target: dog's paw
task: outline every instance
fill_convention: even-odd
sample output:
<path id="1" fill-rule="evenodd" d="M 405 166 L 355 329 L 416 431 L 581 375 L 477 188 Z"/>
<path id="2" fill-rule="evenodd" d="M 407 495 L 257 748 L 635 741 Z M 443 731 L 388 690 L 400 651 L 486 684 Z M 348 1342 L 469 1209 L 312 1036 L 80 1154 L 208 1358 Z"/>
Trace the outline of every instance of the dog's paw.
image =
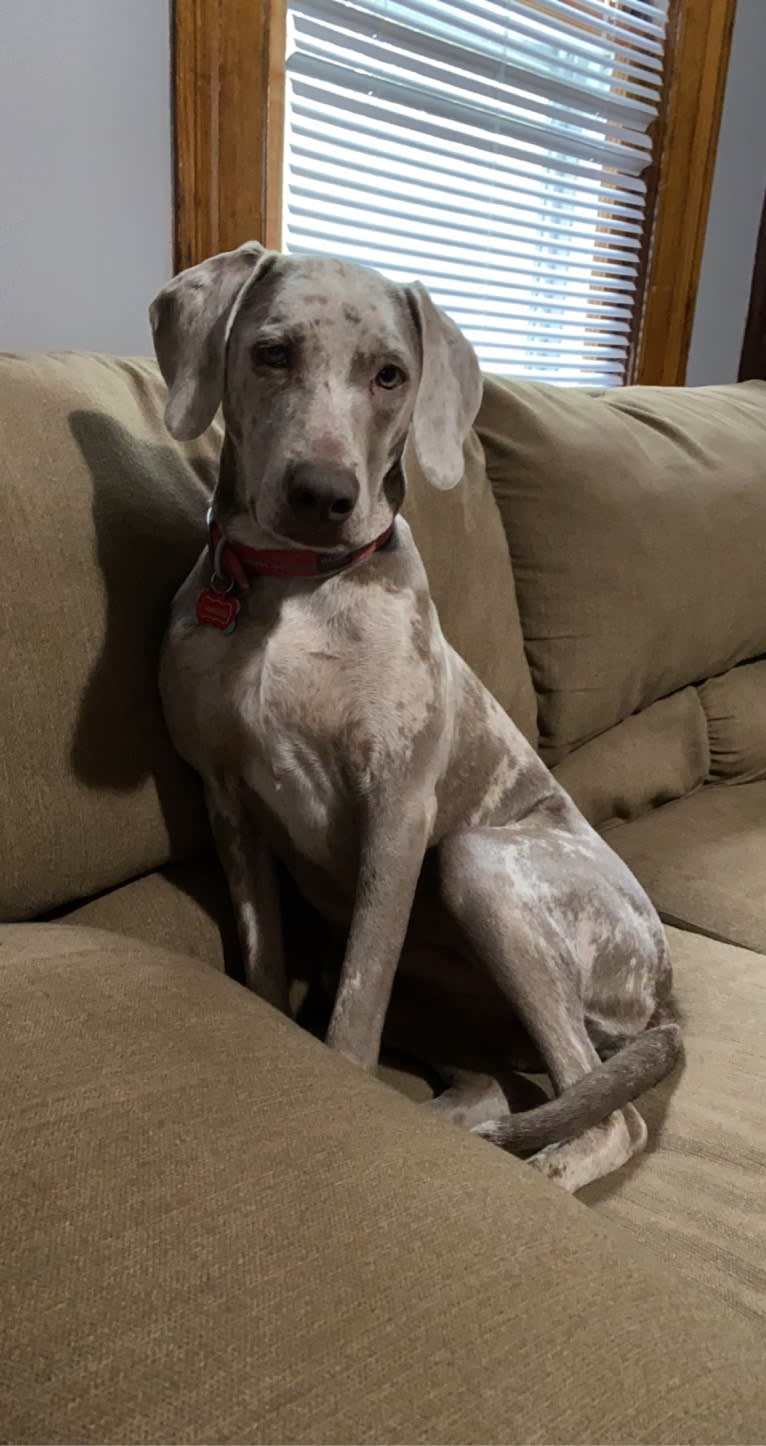
<path id="1" fill-rule="evenodd" d="M 492 1119 L 470 1126 L 470 1132 L 500 1147 L 504 1145 L 505 1125 L 505 1119 Z"/>

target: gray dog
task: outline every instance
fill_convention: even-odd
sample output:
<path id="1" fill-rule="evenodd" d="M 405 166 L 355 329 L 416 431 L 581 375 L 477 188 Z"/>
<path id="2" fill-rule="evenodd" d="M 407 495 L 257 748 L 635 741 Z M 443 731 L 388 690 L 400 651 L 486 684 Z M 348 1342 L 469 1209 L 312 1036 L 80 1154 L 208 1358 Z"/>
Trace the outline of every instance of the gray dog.
<path id="1" fill-rule="evenodd" d="M 481 401 L 481 379 L 475 352 L 419 284 L 400 288 L 373 271 L 329 259 L 284 257 L 251 243 L 185 271 L 161 291 L 150 310 L 156 353 L 169 390 L 166 425 L 179 440 L 199 436 L 222 404 L 226 430 L 211 517 L 211 543 L 176 596 L 161 665 L 162 700 L 175 746 L 203 778 L 211 822 L 235 907 L 248 983 L 260 996 L 285 1009 L 287 989 L 272 855 L 278 855 L 319 910 L 350 925 L 327 1043 L 368 1070 L 376 1067 L 388 1003 L 409 923 L 428 876 L 429 907 L 461 955 L 488 972 L 539 1053 L 557 1097 L 520 1114 L 501 1109 L 493 1079 L 446 1090 L 444 1112 L 509 1150 L 532 1154 L 531 1163 L 572 1191 L 620 1166 L 645 1146 L 646 1126 L 630 1102 L 672 1069 L 681 1048 L 678 1025 L 661 1021 L 672 975 L 664 935 L 653 908 L 633 876 L 584 819 L 509 718 L 444 639 L 410 529 L 398 515 L 404 492 L 402 453 L 409 435 L 425 477 L 437 488 L 451 488 L 462 476 L 462 448 Z"/>

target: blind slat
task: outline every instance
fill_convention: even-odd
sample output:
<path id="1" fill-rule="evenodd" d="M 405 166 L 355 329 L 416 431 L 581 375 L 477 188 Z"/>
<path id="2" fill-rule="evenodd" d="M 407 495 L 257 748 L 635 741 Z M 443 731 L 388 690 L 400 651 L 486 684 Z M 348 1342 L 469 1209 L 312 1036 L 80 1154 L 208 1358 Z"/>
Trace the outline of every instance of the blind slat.
<path id="1" fill-rule="evenodd" d="M 494 248 L 512 241 L 520 247 L 575 258 L 580 255 L 591 270 L 594 257 L 633 263 L 641 244 L 640 236 L 614 232 L 600 237 L 594 230 L 569 231 L 562 225 L 541 226 L 514 216 L 512 212 L 493 211 L 491 236 L 487 237 L 473 209 L 453 205 L 450 212 L 450 232 L 464 243 Z M 295 164 L 294 174 L 299 183 L 300 206 L 310 206 L 327 214 L 323 201 L 331 208 L 342 207 L 344 214 L 352 214 L 383 227 L 412 235 L 438 235 L 443 233 L 443 208 L 436 202 L 423 203 L 401 188 L 395 206 L 382 217 L 378 190 L 374 185 L 355 185 L 352 173 L 332 175 L 327 181 L 315 181 L 310 168 Z"/>
<path id="2" fill-rule="evenodd" d="M 397 217 L 378 215 L 374 224 L 386 249 L 411 253 L 416 244 L 422 243 L 422 249 L 433 260 L 461 255 L 467 247 L 476 252 L 483 246 L 485 259 L 497 265 L 508 253 L 502 237 L 475 232 L 465 237 L 456 234 L 453 227 L 447 235 L 437 225 L 427 226 L 421 222 L 413 223 L 402 230 Z M 519 241 L 514 249 L 513 259 L 506 262 L 506 269 L 537 274 L 541 263 L 552 274 L 571 274 L 585 280 L 593 274 L 594 262 L 576 250 L 559 247 L 541 246 Z M 361 208 L 334 203 L 317 218 L 315 206 L 309 200 L 292 201 L 292 211 L 296 218 L 302 218 L 305 229 L 327 230 L 351 239 L 368 234 L 371 225 Z M 619 280 L 633 276 L 635 263 L 612 260 L 608 252 L 598 254 L 598 270 L 603 279 Z"/>
<path id="3" fill-rule="evenodd" d="M 501 54 L 503 58 L 520 58 L 525 67 L 542 85 L 551 74 L 575 76 L 585 89 L 605 86 L 605 79 L 597 73 L 608 62 L 613 72 L 619 70 L 622 80 L 651 89 L 657 78 L 642 65 L 620 64 L 619 49 L 612 47 L 601 54 L 593 45 L 572 40 L 559 29 L 546 38 L 520 33 L 516 19 L 541 12 L 524 0 L 518 5 L 511 0 L 492 7 L 479 5 L 473 0 L 453 4 L 446 0 L 398 0 L 364 0 L 352 7 L 344 0 L 334 0 L 339 12 L 355 7 L 378 19 L 391 18 L 440 38 L 457 42 L 484 53 Z M 293 0 L 292 7 L 296 15 L 313 13 L 311 0 Z M 571 0 L 567 8 L 571 15 L 575 13 Z M 647 56 L 647 68 L 652 61 Z"/>
<path id="4" fill-rule="evenodd" d="M 494 82 L 499 90 L 502 84 L 524 94 L 526 103 L 541 109 L 552 102 L 585 114 L 599 115 L 618 122 L 626 115 L 640 122 L 648 122 L 655 113 L 659 90 L 652 104 L 637 100 L 625 93 L 616 93 L 600 84 L 591 85 L 584 100 L 582 77 L 567 81 L 562 75 L 546 76 L 542 85 L 534 89 L 534 80 L 528 63 L 514 63 L 511 52 L 505 47 L 501 55 L 483 52 L 405 25 L 384 15 L 375 18 L 371 26 L 367 13 L 355 11 L 338 0 L 311 0 L 311 14 L 296 12 L 295 21 L 301 44 L 306 36 L 338 35 L 342 32 L 352 45 L 362 39 L 368 47 L 374 42 L 384 42 L 400 50 Z"/>
<path id="5" fill-rule="evenodd" d="M 379 146 L 382 138 L 397 128 L 418 138 L 418 145 L 425 151 L 437 150 L 451 157 L 454 165 L 468 155 L 474 165 L 489 157 L 489 166 L 505 167 L 551 184 L 556 180 L 579 189 L 582 193 L 620 200 L 644 199 L 646 184 L 632 169 L 618 172 L 594 159 L 589 162 L 562 155 L 560 151 L 545 147 L 519 146 L 492 127 L 482 131 L 477 126 L 458 128 L 443 119 L 370 96 L 361 78 L 351 77 L 342 88 L 323 79 L 292 74 L 291 91 L 299 108 L 304 101 L 315 110 L 321 106 L 327 115 L 344 116 L 347 130 L 358 128 L 376 132 Z"/>
<path id="6" fill-rule="evenodd" d="M 632 5 L 630 12 L 616 9 L 609 1 L 605 4 L 598 0 L 580 0 L 577 13 L 580 25 L 591 26 L 599 36 L 607 36 L 626 45 L 648 50 L 662 59 L 663 51 L 664 23 L 657 15 L 657 7 L 649 7 L 655 16 L 641 17 L 636 13 L 636 7 Z M 567 0 L 546 0 L 546 8 L 553 16 L 560 15 L 566 17 L 571 15 L 571 3 Z"/>
<path id="7" fill-rule="evenodd" d="M 576 186 L 568 181 L 568 207 L 559 217 L 552 207 L 557 197 L 551 195 L 549 204 L 541 204 L 541 182 L 546 180 L 545 170 L 525 171 L 482 156 L 472 161 L 462 160 L 457 171 L 454 157 L 436 147 L 408 145 L 405 132 L 388 134 L 385 154 L 381 154 L 379 132 L 359 122 L 355 133 L 339 121 L 333 124 L 322 109 L 295 104 L 292 111 L 291 138 L 291 160 L 302 159 L 316 163 L 341 160 L 359 172 L 360 165 L 395 182 L 397 190 L 400 177 L 417 178 L 420 185 L 442 186 L 480 206 L 495 205 L 499 200 L 515 209 L 532 211 L 544 221 L 557 220 L 565 227 L 585 218 L 590 224 L 602 222 L 607 209 L 610 227 L 634 226 L 636 234 L 643 234 L 643 196 L 627 196 L 623 202 L 612 186 Z M 391 187 L 381 181 L 381 197 L 390 195 Z M 553 192 L 556 178 L 547 177 L 548 188 Z"/>
<path id="8" fill-rule="evenodd" d="M 485 369 L 538 381 L 603 388 L 622 382 L 634 339 L 634 315 L 646 226 L 646 170 L 651 160 L 649 129 L 662 101 L 667 0 L 631 0 L 630 7 L 604 0 L 289 0 L 285 184 L 285 246 L 294 255 L 334 254 L 378 269 L 400 283 L 419 277 L 472 341 Z"/>
<path id="9" fill-rule="evenodd" d="M 510 114 L 484 111 L 479 103 L 456 98 L 446 92 L 419 86 L 379 74 L 373 78 L 365 69 L 351 73 L 341 64 L 317 54 L 306 52 L 292 57 L 288 74 L 360 93 L 356 104 L 368 111 L 371 99 L 381 107 L 413 122 L 427 99 L 428 123 L 420 116 L 417 127 L 422 131 L 437 124 L 436 133 L 452 138 L 456 128 L 465 141 L 486 145 L 483 132 L 477 135 L 477 129 L 490 121 L 494 129 L 489 138 L 492 148 L 500 147 L 509 153 L 532 160 L 548 153 L 559 155 L 561 168 L 578 172 L 598 163 L 619 167 L 625 183 L 644 169 L 651 158 L 645 136 L 636 137 L 636 143 L 619 145 L 606 138 L 598 140 L 591 135 L 565 133 L 554 124 L 544 127 Z"/>
<path id="10" fill-rule="evenodd" d="M 533 266 L 521 267 L 510 261 L 506 268 L 488 266 L 483 260 L 478 264 L 474 258 L 466 258 L 464 266 L 459 252 L 450 258 L 425 255 L 421 250 L 409 252 L 399 248 L 380 268 L 387 273 L 395 271 L 412 279 L 430 272 L 435 287 L 442 278 L 459 282 L 465 277 L 467 285 L 473 274 L 485 286 L 507 287 L 515 284 L 524 288 L 524 295 L 538 297 L 540 305 L 554 306 L 572 295 L 593 295 L 606 301 L 625 298 L 633 294 L 634 283 L 624 279 L 612 290 L 603 289 L 609 278 L 599 278 L 600 283 L 593 286 L 581 276 L 571 278 L 566 274 L 547 273 Z M 316 254 L 345 255 L 347 259 L 373 266 L 382 252 L 374 237 L 353 239 L 318 220 L 304 228 L 304 240 L 314 242 L 309 248 Z M 320 244 L 323 239 L 336 244 Z"/>

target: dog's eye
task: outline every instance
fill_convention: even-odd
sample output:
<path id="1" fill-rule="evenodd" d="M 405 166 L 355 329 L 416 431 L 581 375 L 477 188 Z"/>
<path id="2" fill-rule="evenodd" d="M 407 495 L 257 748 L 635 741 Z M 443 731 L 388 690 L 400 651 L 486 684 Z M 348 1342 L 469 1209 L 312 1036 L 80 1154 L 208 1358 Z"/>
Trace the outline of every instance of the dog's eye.
<path id="1" fill-rule="evenodd" d="M 256 346 L 253 350 L 253 358 L 256 365 L 276 369 L 286 369 L 290 363 L 290 351 L 287 345 L 275 343 Z"/>
<path id="2" fill-rule="evenodd" d="M 387 364 L 379 370 L 375 378 L 375 384 L 380 387 L 388 390 L 393 389 L 403 384 L 406 380 L 406 376 L 402 369 L 393 364 Z"/>

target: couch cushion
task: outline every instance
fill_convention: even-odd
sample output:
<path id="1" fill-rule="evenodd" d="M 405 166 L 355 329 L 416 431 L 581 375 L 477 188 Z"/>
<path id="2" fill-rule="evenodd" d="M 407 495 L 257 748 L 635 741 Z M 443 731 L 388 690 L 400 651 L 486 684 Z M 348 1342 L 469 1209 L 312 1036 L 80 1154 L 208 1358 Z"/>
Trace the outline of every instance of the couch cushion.
<path id="1" fill-rule="evenodd" d="M 710 754 L 710 777 L 728 783 L 748 782 L 766 778 L 766 659 L 748 664 L 743 664 L 723 675 L 710 679 L 699 688 L 700 701 L 706 717 Z"/>
<path id="2" fill-rule="evenodd" d="M 241 974 L 235 923 L 223 872 L 215 855 L 209 854 L 201 859 L 171 864 L 76 906 L 60 916 L 63 923 L 107 930 L 186 955 L 236 977 Z"/>
<path id="3" fill-rule="evenodd" d="M 757 1442 L 763 1423 L 762 1333 L 678 1279 L 667 1268 L 517 1161 L 419 1114 L 415 1107 L 327 1051 L 236 985 L 205 966 L 94 930 L 48 925 L 0 930 L 0 991 L 6 1031 L 0 1057 L 3 1307 L 0 1317 L 0 1415 L 7 1440 L 263 1442 Z"/>
<path id="4" fill-rule="evenodd" d="M 763 1042 L 766 1025 L 766 956 L 674 929 L 668 931 L 674 967 L 676 997 L 684 1029 L 685 1063 L 680 1079 L 667 1080 L 643 1097 L 640 1106 L 650 1132 L 648 1152 L 636 1163 L 581 1192 L 580 1198 L 646 1241 L 669 1266 L 679 1266 L 704 1289 L 754 1315 L 766 1316 L 766 1217 L 762 1203 L 766 1173 L 766 1057 Z"/>
<path id="5" fill-rule="evenodd" d="M 766 780 L 729 788 L 709 784 L 692 796 L 669 803 L 640 819 L 606 829 L 605 837 L 638 877 L 665 919 L 766 954 Z"/>
<path id="6" fill-rule="evenodd" d="M 70 925 L 103 929 L 188 956 L 243 982 L 244 974 L 233 911 L 223 871 L 216 856 L 212 852 L 199 859 L 169 865 L 56 915 L 57 921 Z M 282 874 L 282 908 L 284 943 L 290 972 L 290 1004 L 294 1015 L 313 1026 L 315 995 L 309 996 L 309 985 L 315 974 L 319 956 L 321 923 Z M 388 1067 L 384 1073 L 394 1082 L 404 1078 L 409 1088 L 424 1094 L 423 1086 L 399 1069 Z"/>
<path id="7" fill-rule="evenodd" d="M 682 797 L 702 785 L 709 772 L 710 758 L 706 720 L 696 688 L 690 687 L 650 705 L 568 754 L 553 771 L 592 825 L 599 827 L 613 820 L 634 818 L 674 798 Z"/>
<path id="8" fill-rule="evenodd" d="M 471 433 L 464 448 L 465 473 L 461 484 L 446 493 L 436 490 L 425 480 L 411 445 L 405 457 L 408 483 L 404 512 L 422 557 L 444 632 L 454 648 L 465 658 L 530 741 L 537 744 L 537 705 L 524 647 L 510 557 L 500 514 L 488 480 L 483 450 L 475 433 Z"/>
<path id="9" fill-rule="evenodd" d="M 550 761 L 661 697 L 766 651 L 766 384 L 759 382 L 697 389 L 632 387 L 593 393 L 488 378 L 477 426 L 509 540 L 526 645 L 540 706 L 541 745 Z"/>
<path id="10" fill-rule="evenodd" d="M 169 440 L 162 421 L 164 388 L 152 363 L 67 354 L 31 357 L 0 356 L 0 533 L 4 543 L 0 578 L 0 626 L 5 684 L 0 692 L 0 859 L 0 918 L 20 918 L 110 886 L 178 856 L 199 852 L 207 837 L 197 780 L 173 752 L 163 724 L 156 686 L 157 651 L 171 597 L 199 551 L 204 533 L 204 510 L 216 465 L 212 440 L 181 448 Z"/>

